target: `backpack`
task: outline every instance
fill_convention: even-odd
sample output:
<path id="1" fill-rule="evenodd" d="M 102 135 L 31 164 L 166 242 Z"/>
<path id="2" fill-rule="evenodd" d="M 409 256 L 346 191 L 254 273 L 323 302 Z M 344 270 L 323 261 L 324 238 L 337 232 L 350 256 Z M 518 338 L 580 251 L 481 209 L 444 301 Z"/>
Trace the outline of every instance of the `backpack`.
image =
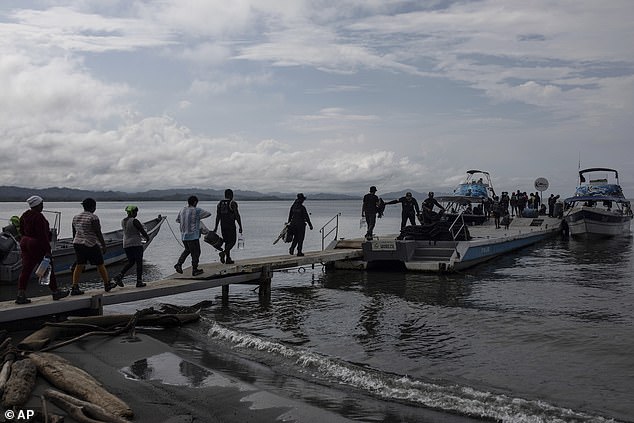
<path id="1" fill-rule="evenodd" d="M 229 215 L 234 215 L 234 213 L 233 200 L 221 200 L 219 206 L 219 214 L 224 217 L 229 217 Z"/>

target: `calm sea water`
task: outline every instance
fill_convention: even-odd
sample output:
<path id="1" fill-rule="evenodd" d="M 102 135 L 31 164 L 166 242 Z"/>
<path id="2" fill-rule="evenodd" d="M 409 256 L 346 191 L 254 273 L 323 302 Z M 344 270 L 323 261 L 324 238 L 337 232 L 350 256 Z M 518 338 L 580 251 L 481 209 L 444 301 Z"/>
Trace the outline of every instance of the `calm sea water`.
<path id="1" fill-rule="evenodd" d="M 219 288 L 109 308 L 111 312 L 128 312 L 162 302 L 190 305 L 209 298 L 215 301 L 199 323 L 158 335 L 196 362 L 299 401 L 325 408 L 357 421 L 396 422 L 466 421 L 565 422 L 634 421 L 634 254 L 632 237 L 590 243 L 552 239 L 455 275 L 345 271 L 326 272 L 319 266 L 274 273 L 271 302 L 262 304 L 252 286 L 231 286 L 229 306 L 221 306 Z M 244 224 L 245 248 L 234 251 L 234 259 L 286 253 L 288 244 L 272 245 L 287 217 L 290 202 L 239 202 Z M 169 276 L 181 249 L 174 220 L 183 203 L 173 202 L 139 202 L 141 221 L 161 213 L 169 219 L 145 254 L 145 281 Z M 339 237 L 354 238 L 363 234 L 359 227 L 360 201 L 316 202 L 306 201 L 315 229 L 307 232 L 306 251 L 321 249 L 320 227 L 339 212 Z M 125 203 L 99 203 L 97 211 L 105 231 L 118 228 Z M 72 216 L 81 210 L 79 204 L 47 203 L 46 209 L 62 211 L 62 236 L 69 236 Z M 376 233 L 397 233 L 400 221 L 400 209 L 394 205 L 377 224 Z M 5 219 L 24 210 L 23 203 L 0 203 L 0 216 Z M 202 262 L 218 260 L 210 247 L 204 244 Z M 99 279 L 90 273 L 84 276 L 84 284 L 97 284 Z M 199 204 L 213 212 L 213 203 Z"/>

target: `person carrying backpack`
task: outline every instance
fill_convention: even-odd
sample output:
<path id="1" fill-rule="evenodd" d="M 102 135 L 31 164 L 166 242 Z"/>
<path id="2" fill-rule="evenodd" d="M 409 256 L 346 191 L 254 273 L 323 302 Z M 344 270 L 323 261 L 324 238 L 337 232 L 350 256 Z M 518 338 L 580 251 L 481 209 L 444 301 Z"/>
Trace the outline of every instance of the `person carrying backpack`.
<path id="1" fill-rule="evenodd" d="M 220 225 L 221 230 L 224 241 L 224 250 L 219 253 L 220 261 L 227 264 L 233 264 L 234 262 L 231 258 L 230 253 L 237 240 L 236 227 L 236 222 L 238 223 L 239 233 L 243 233 L 241 218 L 238 209 L 238 203 L 233 199 L 234 195 L 232 189 L 225 189 L 225 198 L 218 203 L 214 232 L 217 232 L 218 226 Z"/>

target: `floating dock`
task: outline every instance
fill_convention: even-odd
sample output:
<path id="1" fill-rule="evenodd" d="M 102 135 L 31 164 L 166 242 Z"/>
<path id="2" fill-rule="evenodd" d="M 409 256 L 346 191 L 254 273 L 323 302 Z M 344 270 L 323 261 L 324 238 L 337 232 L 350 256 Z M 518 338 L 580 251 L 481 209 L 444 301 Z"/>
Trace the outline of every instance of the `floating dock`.
<path id="1" fill-rule="evenodd" d="M 398 240 L 396 236 L 381 236 L 362 243 L 363 259 L 344 261 L 335 263 L 335 268 L 362 269 L 370 269 L 374 266 L 384 266 L 400 262 L 407 270 L 429 272 L 447 272 L 463 270 L 506 253 L 519 249 L 559 234 L 562 230 L 561 219 L 544 216 L 533 218 L 514 218 L 507 227 L 497 228 L 492 224 L 466 226 L 471 237 L 467 240 L 436 241 L 432 240 Z"/>

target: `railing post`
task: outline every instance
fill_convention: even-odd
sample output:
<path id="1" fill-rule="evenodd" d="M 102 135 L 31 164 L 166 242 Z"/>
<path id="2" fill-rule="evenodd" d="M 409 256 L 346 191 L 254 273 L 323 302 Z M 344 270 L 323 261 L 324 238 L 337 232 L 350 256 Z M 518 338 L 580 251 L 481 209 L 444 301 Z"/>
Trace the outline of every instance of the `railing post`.
<path id="1" fill-rule="evenodd" d="M 325 247 L 324 242 L 325 238 L 329 235 L 334 231 L 335 235 L 334 239 L 336 240 L 338 236 L 338 219 L 341 214 L 341 212 L 339 212 L 325 224 L 324 224 L 320 230 L 321 236 L 321 243 L 322 249 L 323 251 Z M 331 230 L 326 233 L 325 229 L 334 219 L 335 221 L 335 226 Z"/>

